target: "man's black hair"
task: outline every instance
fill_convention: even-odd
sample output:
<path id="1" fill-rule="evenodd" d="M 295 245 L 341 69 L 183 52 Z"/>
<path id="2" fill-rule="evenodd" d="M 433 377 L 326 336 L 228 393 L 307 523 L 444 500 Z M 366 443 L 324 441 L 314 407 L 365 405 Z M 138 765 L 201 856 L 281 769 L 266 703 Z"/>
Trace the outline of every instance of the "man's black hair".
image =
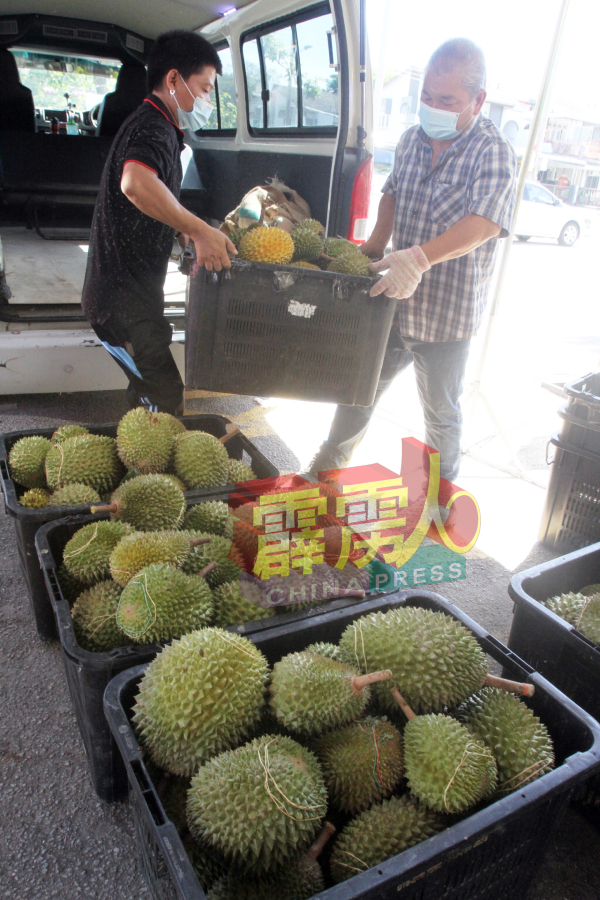
<path id="1" fill-rule="evenodd" d="M 149 57 L 147 74 L 148 90 L 152 91 L 159 87 L 167 74 L 172 69 L 177 69 L 183 79 L 187 80 L 191 75 L 199 72 L 206 66 L 214 67 L 218 75 L 222 75 L 222 65 L 218 54 L 213 45 L 204 38 L 194 32 L 183 30 L 174 30 L 162 34 L 156 39 Z"/>

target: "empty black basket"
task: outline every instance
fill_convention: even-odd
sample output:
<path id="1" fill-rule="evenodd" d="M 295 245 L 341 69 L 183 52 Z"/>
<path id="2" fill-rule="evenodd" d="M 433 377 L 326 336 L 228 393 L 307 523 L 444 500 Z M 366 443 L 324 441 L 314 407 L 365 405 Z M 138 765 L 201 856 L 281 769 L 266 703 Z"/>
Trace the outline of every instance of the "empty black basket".
<path id="1" fill-rule="evenodd" d="M 472 814 L 433 837 L 363 873 L 315 896 L 322 900 L 508 900 L 524 898 L 555 829 L 564 814 L 573 788 L 600 766 L 600 725 L 513 653 L 444 598 L 429 592 L 405 591 L 283 626 L 249 637 L 272 664 L 286 654 L 303 649 L 315 641 L 338 641 L 347 625 L 362 615 L 407 604 L 439 611 L 458 619 L 473 633 L 487 654 L 505 667 L 511 678 L 535 684 L 535 696 L 526 701 L 548 726 L 556 747 L 556 768 L 538 780 Z M 130 723 L 131 708 L 145 665 L 119 674 L 108 686 L 105 695 L 105 711 L 128 771 L 130 795 L 143 872 L 153 900 L 206 900 L 174 825 L 167 819 Z"/>
<path id="2" fill-rule="evenodd" d="M 186 387 L 249 395 L 270 396 L 368 406 L 372 404 L 397 301 L 384 296 L 370 297 L 371 279 L 287 266 L 278 266 L 234 260 L 231 269 L 217 274 L 201 268 L 191 277 L 186 329 Z"/>
<path id="3" fill-rule="evenodd" d="M 550 442 L 556 447 L 540 530 L 539 539 L 546 544 L 570 550 L 582 547 L 600 540 L 600 454 L 564 440 L 562 436 L 554 435 Z M 565 420 L 565 427 L 577 428 Z M 574 434 L 574 439 L 581 439 Z"/>

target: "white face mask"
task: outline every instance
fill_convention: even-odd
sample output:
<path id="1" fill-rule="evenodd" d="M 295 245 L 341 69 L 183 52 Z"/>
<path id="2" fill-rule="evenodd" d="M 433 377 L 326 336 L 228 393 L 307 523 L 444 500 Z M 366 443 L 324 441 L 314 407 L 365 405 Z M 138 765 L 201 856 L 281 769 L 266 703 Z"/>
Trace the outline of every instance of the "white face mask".
<path id="1" fill-rule="evenodd" d="M 182 129 L 194 132 L 205 127 L 212 113 L 213 108 L 213 104 L 201 97 L 197 97 L 193 94 L 183 78 L 180 78 L 194 99 L 194 104 L 192 110 L 188 113 L 180 107 L 176 97 L 174 88 L 169 92 L 174 98 L 178 108 L 178 116 L 179 124 Z"/>

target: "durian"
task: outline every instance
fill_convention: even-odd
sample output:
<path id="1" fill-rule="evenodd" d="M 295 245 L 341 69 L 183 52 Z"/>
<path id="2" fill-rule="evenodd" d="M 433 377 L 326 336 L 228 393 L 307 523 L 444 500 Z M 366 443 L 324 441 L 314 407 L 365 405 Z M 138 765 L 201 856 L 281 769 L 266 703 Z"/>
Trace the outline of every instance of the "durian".
<path id="1" fill-rule="evenodd" d="M 351 252 L 360 253 L 357 246 L 346 239 L 332 237 L 334 238 L 326 238 L 324 242 L 324 247 L 323 251 L 326 256 L 335 257 Z"/>
<path id="2" fill-rule="evenodd" d="M 290 263 L 291 266 L 320 271 L 320 266 L 304 260 L 297 260 Z"/>
<path id="3" fill-rule="evenodd" d="M 319 765 L 314 755 L 289 737 L 266 735 L 236 749 L 221 754 L 203 765 L 194 776 L 188 796 L 188 824 L 193 835 L 200 840 L 207 841 L 238 867 L 252 867 L 253 872 L 274 870 L 310 842 L 314 836 L 326 811 L 327 796 Z"/>
<path id="4" fill-rule="evenodd" d="M 324 642 L 317 642 L 307 647 L 305 651 L 326 657 L 334 660 L 341 661 L 341 655 L 338 646 L 332 643 Z"/>
<path id="5" fill-rule="evenodd" d="M 600 593 L 600 584 L 596 583 L 595 584 L 591 584 L 581 589 L 580 593 L 587 597 L 595 595 Z"/>
<path id="6" fill-rule="evenodd" d="M 245 234 L 252 229 L 258 227 L 258 221 L 246 227 L 238 227 L 233 230 L 230 235 L 227 235 L 236 248 L 239 252 L 240 247 L 240 243 Z"/>
<path id="7" fill-rule="evenodd" d="M 186 505 L 184 493 L 170 476 L 159 474 L 138 476 L 122 483 L 112 495 L 111 504 L 106 507 L 91 507 L 91 512 L 108 511 L 114 517 L 130 524 L 138 531 L 161 531 L 179 528 L 184 516 Z"/>
<path id="8" fill-rule="evenodd" d="M 110 570 L 112 579 L 124 587 L 142 569 L 152 564 L 163 563 L 176 567 L 181 568 L 189 555 L 192 546 L 189 538 L 185 533 L 178 531 L 163 531 L 159 532 L 135 532 L 124 537 L 116 546 L 110 555 Z"/>
<path id="9" fill-rule="evenodd" d="M 57 572 L 57 576 L 61 592 L 64 599 L 68 604 L 71 608 L 79 595 L 88 587 L 68 571 L 64 563 L 61 563 Z"/>
<path id="10" fill-rule="evenodd" d="M 139 474 L 150 474 L 163 472 L 168 466 L 173 452 L 174 436 L 172 428 L 166 420 L 142 407 L 138 407 L 127 413 L 120 421 L 117 428 L 117 448 L 120 459 L 129 470 L 135 469 Z"/>
<path id="11" fill-rule="evenodd" d="M 174 416 L 167 413 L 159 412 L 154 414 L 162 424 L 166 426 L 174 437 L 186 431 L 186 428 L 183 422 Z"/>
<path id="12" fill-rule="evenodd" d="M 243 482 L 256 479 L 257 477 L 252 468 L 241 460 L 231 459 L 229 461 L 228 482 Z"/>
<path id="13" fill-rule="evenodd" d="M 321 222 L 312 218 L 306 218 L 297 223 L 292 230 L 292 236 L 294 236 L 298 231 L 307 230 L 322 237 L 324 235 L 325 229 Z"/>
<path id="14" fill-rule="evenodd" d="M 494 755 L 498 768 L 498 792 L 502 794 L 518 789 L 552 769 L 554 764 L 554 753 L 551 739 L 546 728 L 527 706 L 512 694 L 490 687 L 485 687 L 462 703 L 458 710 L 458 718 L 474 736 L 485 743 Z"/>
<path id="15" fill-rule="evenodd" d="M 242 593 L 240 581 L 233 581 L 218 586 L 213 590 L 214 606 L 214 625 L 221 627 L 226 627 L 231 625 L 264 619 L 275 615 L 275 610 L 263 607 L 249 599 L 251 593 L 248 589 L 251 585 L 247 586 Z M 263 596 L 260 591 L 254 590 L 258 600 Z"/>
<path id="16" fill-rule="evenodd" d="M 403 607 L 364 616 L 348 626 L 339 642 L 343 659 L 360 668 L 363 672 L 387 668 L 392 670 L 393 678 L 390 684 L 375 685 L 374 691 L 381 708 L 396 713 L 396 705 L 389 688 L 397 686 L 413 710 L 421 712 L 440 711 L 446 706 L 454 706 L 481 687 L 487 674 L 487 662 L 485 654 L 471 633 L 458 621 L 442 613 L 414 607 Z"/>
<path id="17" fill-rule="evenodd" d="M 212 588 L 238 579 L 241 569 L 230 557 L 233 542 L 228 538 L 195 531 L 186 531 L 184 535 L 190 540 L 200 541 L 204 539 L 210 539 L 205 543 L 199 543 L 191 548 L 188 556 L 182 567 L 184 572 L 189 575 L 195 575 L 205 568 L 209 563 L 213 562 L 217 564 L 207 576 L 207 582 Z"/>
<path id="18" fill-rule="evenodd" d="M 330 801 L 337 809 L 354 815 L 391 795 L 403 774 L 402 738 L 398 730 L 385 719 L 368 717 L 344 728 L 330 732 L 312 741 L 309 747 L 316 755 L 321 765 Z"/>
<path id="19" fill-rule="evenodd" d="M 259 226 L 246 232 L 242 237 L 239 244 L 239 258 L 279 265 L 290 263 L 294 250 L 294 242 L 291 236 L 284 230 L 277 227 Z"/>
<path id="20" fill-rule="evenodd" d="M 105 652 L 117 647 L 125 646 L 131 643 L 128 637 L 117 626 L 115 616 L 122 588 L 112 581 L 102 581 L 80 594 L 72 608 L 72 617 L 74 630 L 78 643 L 83 649 L 94 652 Z"/>
<path id="21" fill-rule="evenodd" d="M 9 467 L 11 476 L 15 482 L 27 488 L 40 488 L 46 485 L 45 463 L 46 457 L 52 446 L 50 441 L 44 437 L 36 435 L 22 437 L 13 445 L 9 453 Z"/>
<path id="22" fill-rule="evenodd" d="M 100 581 L 110 578 L 109 559 L 114 548 L 121 539 L 132 531 L 131 527 L 124 522 L 99 520 L 86 525 L 79 529 L 67 543 L 63 551 L 63 562 L 68 572 L 86 586 L 90 586 Z"/>
<path id="23" fill-rule="evenodd" d="M 174 454 L 174 465 L 177 476 L 183 481 L 187 488 L 202 488 L 219 486 L 227 484 L 230 460 L 222 441 L 207 433 L 198 431 L 184 433 L 176 439 Z"/>
<path id="24" fill-rule="evenodd" d="M 54 433 L 51 438 L 51 443 L 60 443 L 72 437 L 80 435 L 89 434 L 89 430 L 83 426 L 75 424 L 70 424 L 59 427 Z"/>
<path id="25" fill-rule="evenodd" d="M 358 670 L 351 666 L 315 653 L 305 651 L 288 654 L 273 666 L 270 691 L 270 706 L 278 721 L 291 732 L 302 735 L 317 734 L 346 724 L 361 716 L 370 698 L 368 685 L 375 681 L 388 679 L 392 673 L 382 672 L 359 676 Z"/>
<path id="26" fill-rule="evenodd" d="M 73 483 L 59 488 L 53 492 L 48 501 L 48 505 L 53 506 L 70 506 L 100 502 L 100 496 L 97 491 L 88 485 Z"/>
<path id="27" fill-rule="evenodd" d="M 226 503 L 219 501 L 208 501 L 189 508 L 184 518 L 183 527 L 190 530 L 233 538 L 233 518 Z"/>
<path id="28" fill-rule="evenodd" d="M 349 251 L 334 258 L 327 266 L 327 271 L 356 276 L 375 278 L 370 268 L 371 261 L 367 257 L 360 253 Z"/>
<path id="29" fill-rule="evenodd" d="M 405 795 L 401 797 L 394 796 L 372 807 L 351 821 L 343 830 L 335 842 L 331 858 L 331 874 L 334 882 L 338 883 L 367 870 L 404 851 L 443 830 L 446 825 L 444 817 L 428 809 Z"/>
<path id="30" fill-rule="evenodd" d="M 428 714 L 411 718 L 404 731 L 404 754 L 406 775 L 412 794 L 428 808 L 445 813 L 462 812 L 494 792 L 497 782 L 497 772 L 496 763 L 489 748 L 471 734 L 467 728 L 448 716 L 437 714 Z"/>
<path id="31" fill-rule="evenodd" d="M 114 439 L 110 437 L 88 434 L 75 436 L 53 445 L 47 454 L 45 462 L 46 478 L 49 487 L 55 490 L 65 485 L 74 483 L 88 485 L 96 490 L 99 494 L 112 489 L 118 481 L 121 469 Z"/>
<path id="32" fill-rule="evenodd" d="M 294 246 L 294 253 L 291 261 L 303 260 L 309 262 L 313 262 L 319 258 L 323 252 L 323 241 L 315 232 L 309 229 L 295 229 L 292 235 Z"/>
<path id="33" fill-rule="evenodd" d="M 213 610 L 212 594 L 206 581 L 198 575 L 188 576 L 178 569 L 163 563 L 157 563 L 141 569 L 122 591 L 116 613 L 117 626 L 135 643 L 149 644 L 167 641 L 202 627 L 210 622 Z"/>
<path id="34" fill-rule="evenodd" d="M 138 736 L 155 763 L 173 774 L 192 776 L 196 769 L 216 754 L 235 745 L 251 732 L 263 706 L 268 664 L 262 653 L 247 638 L 216 628 L 204 628 L 185 635 L 164 648 L 149 665 L 142 679 L 134 708 L 134 722 Z"/>
<path id="35" fill-rule="evenodd" d="M 36 509 L 44 508 L 49 505 L 50 493 L 42 488 L 31 488 L 24 493 L 19 499 L 19 504 L 25 508 Z"/>
<path id="36" fill-rule="evenodd" d="M 600 596 L 593 591 L 587 594 L 581 593 L 566 593 L 549 599 L 544 603 L 550 610 L 567 621 L 591 641 L 600 644 Z M 592 584 L 592 588 L 597 586 Z"/>

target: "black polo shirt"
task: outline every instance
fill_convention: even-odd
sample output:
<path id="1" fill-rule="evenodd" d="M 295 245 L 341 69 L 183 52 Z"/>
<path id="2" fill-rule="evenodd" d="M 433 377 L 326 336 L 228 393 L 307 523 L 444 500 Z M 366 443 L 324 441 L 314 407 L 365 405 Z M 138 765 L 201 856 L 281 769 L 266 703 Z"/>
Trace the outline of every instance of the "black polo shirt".
<path id="1" fill-rule="evenodd" d="M 120 186 L 123 168 L 127 161 L 135 161 L 155 172 L 175 197 L 179 199 L 182 171 L 180 154 L 183 147 L 183 131 L 177 126 L 163 102 L 151 93 L 122 125 L 113 143 L 103 171 L 93 218 L 86 273 L 82 297 L 82 308 L 91 324 L 103 325 L 114 312 L 123 320 L 162 316 L 164 305 L 163 288 L 175 230 L 140 212 L 123 193 Z"/>

